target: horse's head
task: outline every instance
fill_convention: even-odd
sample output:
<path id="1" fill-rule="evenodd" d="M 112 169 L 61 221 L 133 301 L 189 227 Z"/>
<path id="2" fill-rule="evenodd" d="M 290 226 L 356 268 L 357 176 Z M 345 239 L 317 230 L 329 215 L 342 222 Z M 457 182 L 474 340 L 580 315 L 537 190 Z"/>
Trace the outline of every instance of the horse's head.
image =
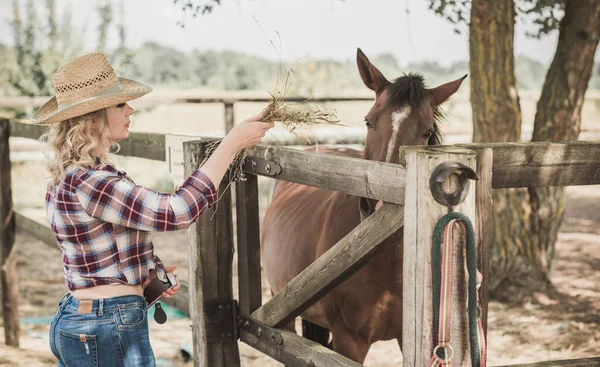
<path id="1" fill-rule="evenodd" d="M 456 92 L 466 76 L 431 89 L 426 88 L 423 78 L 420 74 L 411 74 L 405 75 L 391 82 L 373 65 L 362 51 L 358 48 L 357 55 L 357 64 L 362 79 L 366 86 L 376 93 L 376 99 L 373 106 L 365 117 L 365 122 L 368 128 L 364 151 L 364 158 L 371 160 L 394 163 L 399 163 L 400 157 L 399 150 L 401 146 L 416 145 L 436 145 L 441 143 L 441 136 L 438 125 L 438 121 L 442 116 L 440 105 Z M 360 205 L 362 217 L 370 215 L 374 210 L 375 202 L 363 198 Z"/>

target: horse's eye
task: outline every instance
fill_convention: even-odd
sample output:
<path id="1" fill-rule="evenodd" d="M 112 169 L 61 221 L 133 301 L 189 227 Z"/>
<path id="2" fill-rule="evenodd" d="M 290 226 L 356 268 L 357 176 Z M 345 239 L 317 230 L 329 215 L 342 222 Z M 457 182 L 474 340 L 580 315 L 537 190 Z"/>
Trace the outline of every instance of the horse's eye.
<path id="1" fill-rule="evenodd" d="M 430 138 L 433 134 L 433 131 L 431 130 L 429 130 L 425 132 L 422 136 L 422 138 L 426 140 Z"/>
<path id="2" fill-rule="evenodd" d="M 369 128 L 373 128 L 373 125 L 366 119 L 365 118 L 365 123 L 367 127 L 367 128 L 371 129 Z"/>

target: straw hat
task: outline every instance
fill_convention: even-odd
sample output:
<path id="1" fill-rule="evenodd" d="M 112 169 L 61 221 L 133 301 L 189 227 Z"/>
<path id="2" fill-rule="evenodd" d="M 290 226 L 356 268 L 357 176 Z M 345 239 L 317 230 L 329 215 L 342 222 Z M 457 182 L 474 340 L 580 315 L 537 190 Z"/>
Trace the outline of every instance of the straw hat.
<path id="1" fill-rule="evenodd" d="M 152 91 L 152 87 L 127 79 L 117 77 L 116 73 L 104 55 L 99 53 L 91 53 L 78 58 L 60 68 L 53 76 L 53 84 L 55 95 L 33 114 L 32 122 L 38 124 L 48 124 L 62 121 L 138 98 Z"/>

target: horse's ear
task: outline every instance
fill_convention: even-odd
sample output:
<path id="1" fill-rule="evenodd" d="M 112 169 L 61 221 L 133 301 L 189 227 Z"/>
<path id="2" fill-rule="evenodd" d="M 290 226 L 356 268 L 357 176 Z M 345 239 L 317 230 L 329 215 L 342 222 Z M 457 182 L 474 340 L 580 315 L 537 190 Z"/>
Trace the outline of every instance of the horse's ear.
<path id="1" fill-rule="evenodd" d="M 464 76 L 458 79 L 441 85 L 435 88 L 429 90 L 431 98 L 431 103 L 437 106 L 441 104 L 447 100 L 457 91 L 460 86 L 462 82 L 468 75 L 464 75 Z"/>
<path id="2" fill-rule="evenodd" d="M 390 83 L 377 68 L 371 63 L 367 57 L 359 47 L 357 50 L 357 64 L 361 78 L 366 86 L 378 94 Z"/>

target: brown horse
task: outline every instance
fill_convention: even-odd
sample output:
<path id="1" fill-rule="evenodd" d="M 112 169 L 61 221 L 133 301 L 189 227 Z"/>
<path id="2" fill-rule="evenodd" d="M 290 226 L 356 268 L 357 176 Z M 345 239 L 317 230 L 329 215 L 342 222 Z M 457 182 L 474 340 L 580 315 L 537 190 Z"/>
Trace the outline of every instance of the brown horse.
<path id="1" fill-rule="evenodd" d="M 272 292 L 276 293 L 317 258 L 329 249 L 379 207 L 376 201 L 346 194 L 287 182 L 279 181 L 274 188 L 272 198 L 264 219 L 261 245 L 263 264 Z M 402 327 L 402 228 L 395 237 L 401 241 L 392 244 L 384 251 L 347 280 L 335 288 L 318 302 L 302 314 L 302 318 L 331 331 L 333 350 L 359 363 L 363 363 L 371 344 L 380 340 L 397 339 L 401 347 Z M 385 162 L 400 163 L 399 147 L 409 145 L 432 145 L 441 143 L 438 122 L 442 115 L 439 106 L 458 90 L 464 77 L 431 89 L 425 88 L 422 76 L 415 74 L 405 75 L 390 83 L 359 48 L 357 54 L 357 63 L 362 80 L 376 95 L 375 103 L 364 119 L 368 130 L 363 154 L 350 149 L 327 149 L 326 153 L 337 154 Z"/>

